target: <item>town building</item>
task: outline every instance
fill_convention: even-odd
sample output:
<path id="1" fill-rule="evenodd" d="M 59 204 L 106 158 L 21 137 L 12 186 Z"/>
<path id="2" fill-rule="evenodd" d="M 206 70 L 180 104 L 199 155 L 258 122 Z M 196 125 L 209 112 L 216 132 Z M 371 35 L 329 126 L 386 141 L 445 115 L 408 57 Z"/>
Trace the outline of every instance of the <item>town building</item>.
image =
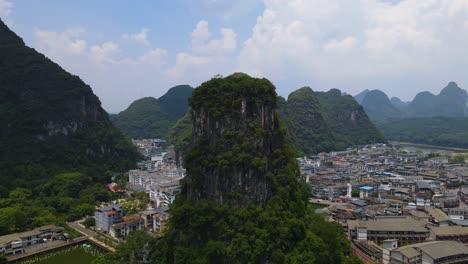
<path id="1" fill-rule="evenodd" d="M 49 240 L 64 240 L 68 238 L 68 234 L 64 233 L 64 228 L 52 225 L 47 225 L 45 226 L 39 227 L 29 231 L 0 236 L 0 254 L 10 255 L 14 255 L 21 254 L 26 252 L 28 247 L 39 243 L 43 243 Z"/>
<path id="2" fill-rule="evenodd" d="M 468 227 L 456 226 L 443 226 L 439 227 L 434 227 L 430 229 L 430 233 L 429 237 L 434 240 L 448 240 L 459 241 L 464 243 L 468 243 Z"/>
<path id="3" fill-rule="evenodd" d="M 433 241 L 425 242 L 398 247 L 398 242 L 395 240 L 387 240 L 383 242 L 384 250 L 383 248 L 382 263 L 385 264 L 395 264 L 406 263 L 417 264 L 421 263 L 428 264 L 445 264 L 468 263 L 468 247 L 457 241 Z"/>
<path id="4" fill-rule="evenodd" d="M 109 233 L 113 224 L 118 223 L 122 221 L 122 208 L 121 204 L 116 204 L 97 209 L 94 214 L 96 225 L 95 223 L 96 230 L 97 230 L 104 233 Z"/>
<path id="5" fill-rule="evenodd" d="M 138 214 L 134 214 L 136 215 L 130 215 L 122 217 L 121 221 L 112 225 L 109 234 L 114 237 L 121 238 L 125 239 L 130 233 L 139 230 L 144 230 L 145 225 L 144 224 L 144 219 Z"/>
<path id="6" fill-rule="evenodd" d="M 351 220 L 347 222 L 348 226 L 348 234 L 350 239 L 355 240 L 369 240 L 379 244 L 383 241 L 389 239 L 396 239 L 401 243 L 415 243 L 425 241 L 429 236 L 429 232 L 426 227 L 427 223 L 423 221 L 420 221 L 410 217 L 384 217 L 367 220 Z"/>

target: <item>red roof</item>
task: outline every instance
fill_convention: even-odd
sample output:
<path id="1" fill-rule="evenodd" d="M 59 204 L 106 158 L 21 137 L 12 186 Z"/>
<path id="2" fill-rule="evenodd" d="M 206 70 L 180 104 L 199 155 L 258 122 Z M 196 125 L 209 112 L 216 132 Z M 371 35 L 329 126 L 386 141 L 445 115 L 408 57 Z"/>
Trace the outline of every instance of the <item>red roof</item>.
<path id="1" fill-rule="evenodd" d="M 105 212 L 106 215 L 113 215 L 117 214 L 117 211 L 112 210 L 110 211 Z"/>

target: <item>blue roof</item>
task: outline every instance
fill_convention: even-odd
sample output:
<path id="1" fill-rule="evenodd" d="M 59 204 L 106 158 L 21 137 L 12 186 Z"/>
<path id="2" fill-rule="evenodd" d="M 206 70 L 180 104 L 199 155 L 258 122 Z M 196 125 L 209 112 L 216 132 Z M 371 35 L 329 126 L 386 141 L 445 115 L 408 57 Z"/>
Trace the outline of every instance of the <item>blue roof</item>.
<path id="1" fill-rule="evenodd" d="M 368 191 L 373 190 L 373 187 L 369 186 L 363 186 L 358 189 L 363 190 L 367 190 Z"/>

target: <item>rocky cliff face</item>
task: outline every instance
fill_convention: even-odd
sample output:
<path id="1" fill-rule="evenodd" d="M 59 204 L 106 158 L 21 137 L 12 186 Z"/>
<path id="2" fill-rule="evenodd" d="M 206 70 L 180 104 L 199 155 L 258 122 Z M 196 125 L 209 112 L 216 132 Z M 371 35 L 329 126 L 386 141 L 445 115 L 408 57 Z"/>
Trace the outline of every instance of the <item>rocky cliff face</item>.
<path id="1" fill-rule="evenodd" d="M 268 80 L 251 78 L 241 74 L 235 74 L 223 79 L 219 78 L 211 80 L 195 90 L 190 102 L 193 121 L 193 141 L 192 148 L 188 151 L 186 160 L 187 174 L 187 198 L 191 200 L 207 199 L 230 204 L 234 203 L 243 204 L 251 203 L 258 204 L 264 204 L 272 194 L 271 179 L 266 172 L 276 169 L 274 150 L 279 148 L 284 142 L 283 132 L 279 131 L 279 121 L 276 111 L 276 94 L 273 86 Z"/>

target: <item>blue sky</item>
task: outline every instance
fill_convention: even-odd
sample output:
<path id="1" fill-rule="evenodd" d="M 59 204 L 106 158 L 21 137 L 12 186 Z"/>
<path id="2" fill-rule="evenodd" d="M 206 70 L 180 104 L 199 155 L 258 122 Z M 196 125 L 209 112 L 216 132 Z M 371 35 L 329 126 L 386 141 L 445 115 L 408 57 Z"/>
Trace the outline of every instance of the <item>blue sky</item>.
<path id="1" fill-rule="evenodd" d="M 101 100 L 105 109 L 111 112 L 118 112 L 126 108 L 133 100 L 146 96 L 160 97 L 172 86 L 185 83 L 195 86 L 217 74 L 227 75 L 236 71 L 242 71 L 254 76 L 268 78 L 276 85 L 278 93 L 284 96 L 304 85 L 320 91 L 336 88 L 353 95 L 365 89 L 381 89 L 389 95 L 411 100 L 419 91 L 428 90 L 436 94 L 450 81 L 455 81 L 463 88 L 468 88 L 466 47 L 468 43 L 468 0 L 401 0 L 240 0 L 236 1 L 224 0 L 97 1 L 21 0 L 0 0 L 0 17 L 30 46 L 35 48 L 90 85 Z"/>

